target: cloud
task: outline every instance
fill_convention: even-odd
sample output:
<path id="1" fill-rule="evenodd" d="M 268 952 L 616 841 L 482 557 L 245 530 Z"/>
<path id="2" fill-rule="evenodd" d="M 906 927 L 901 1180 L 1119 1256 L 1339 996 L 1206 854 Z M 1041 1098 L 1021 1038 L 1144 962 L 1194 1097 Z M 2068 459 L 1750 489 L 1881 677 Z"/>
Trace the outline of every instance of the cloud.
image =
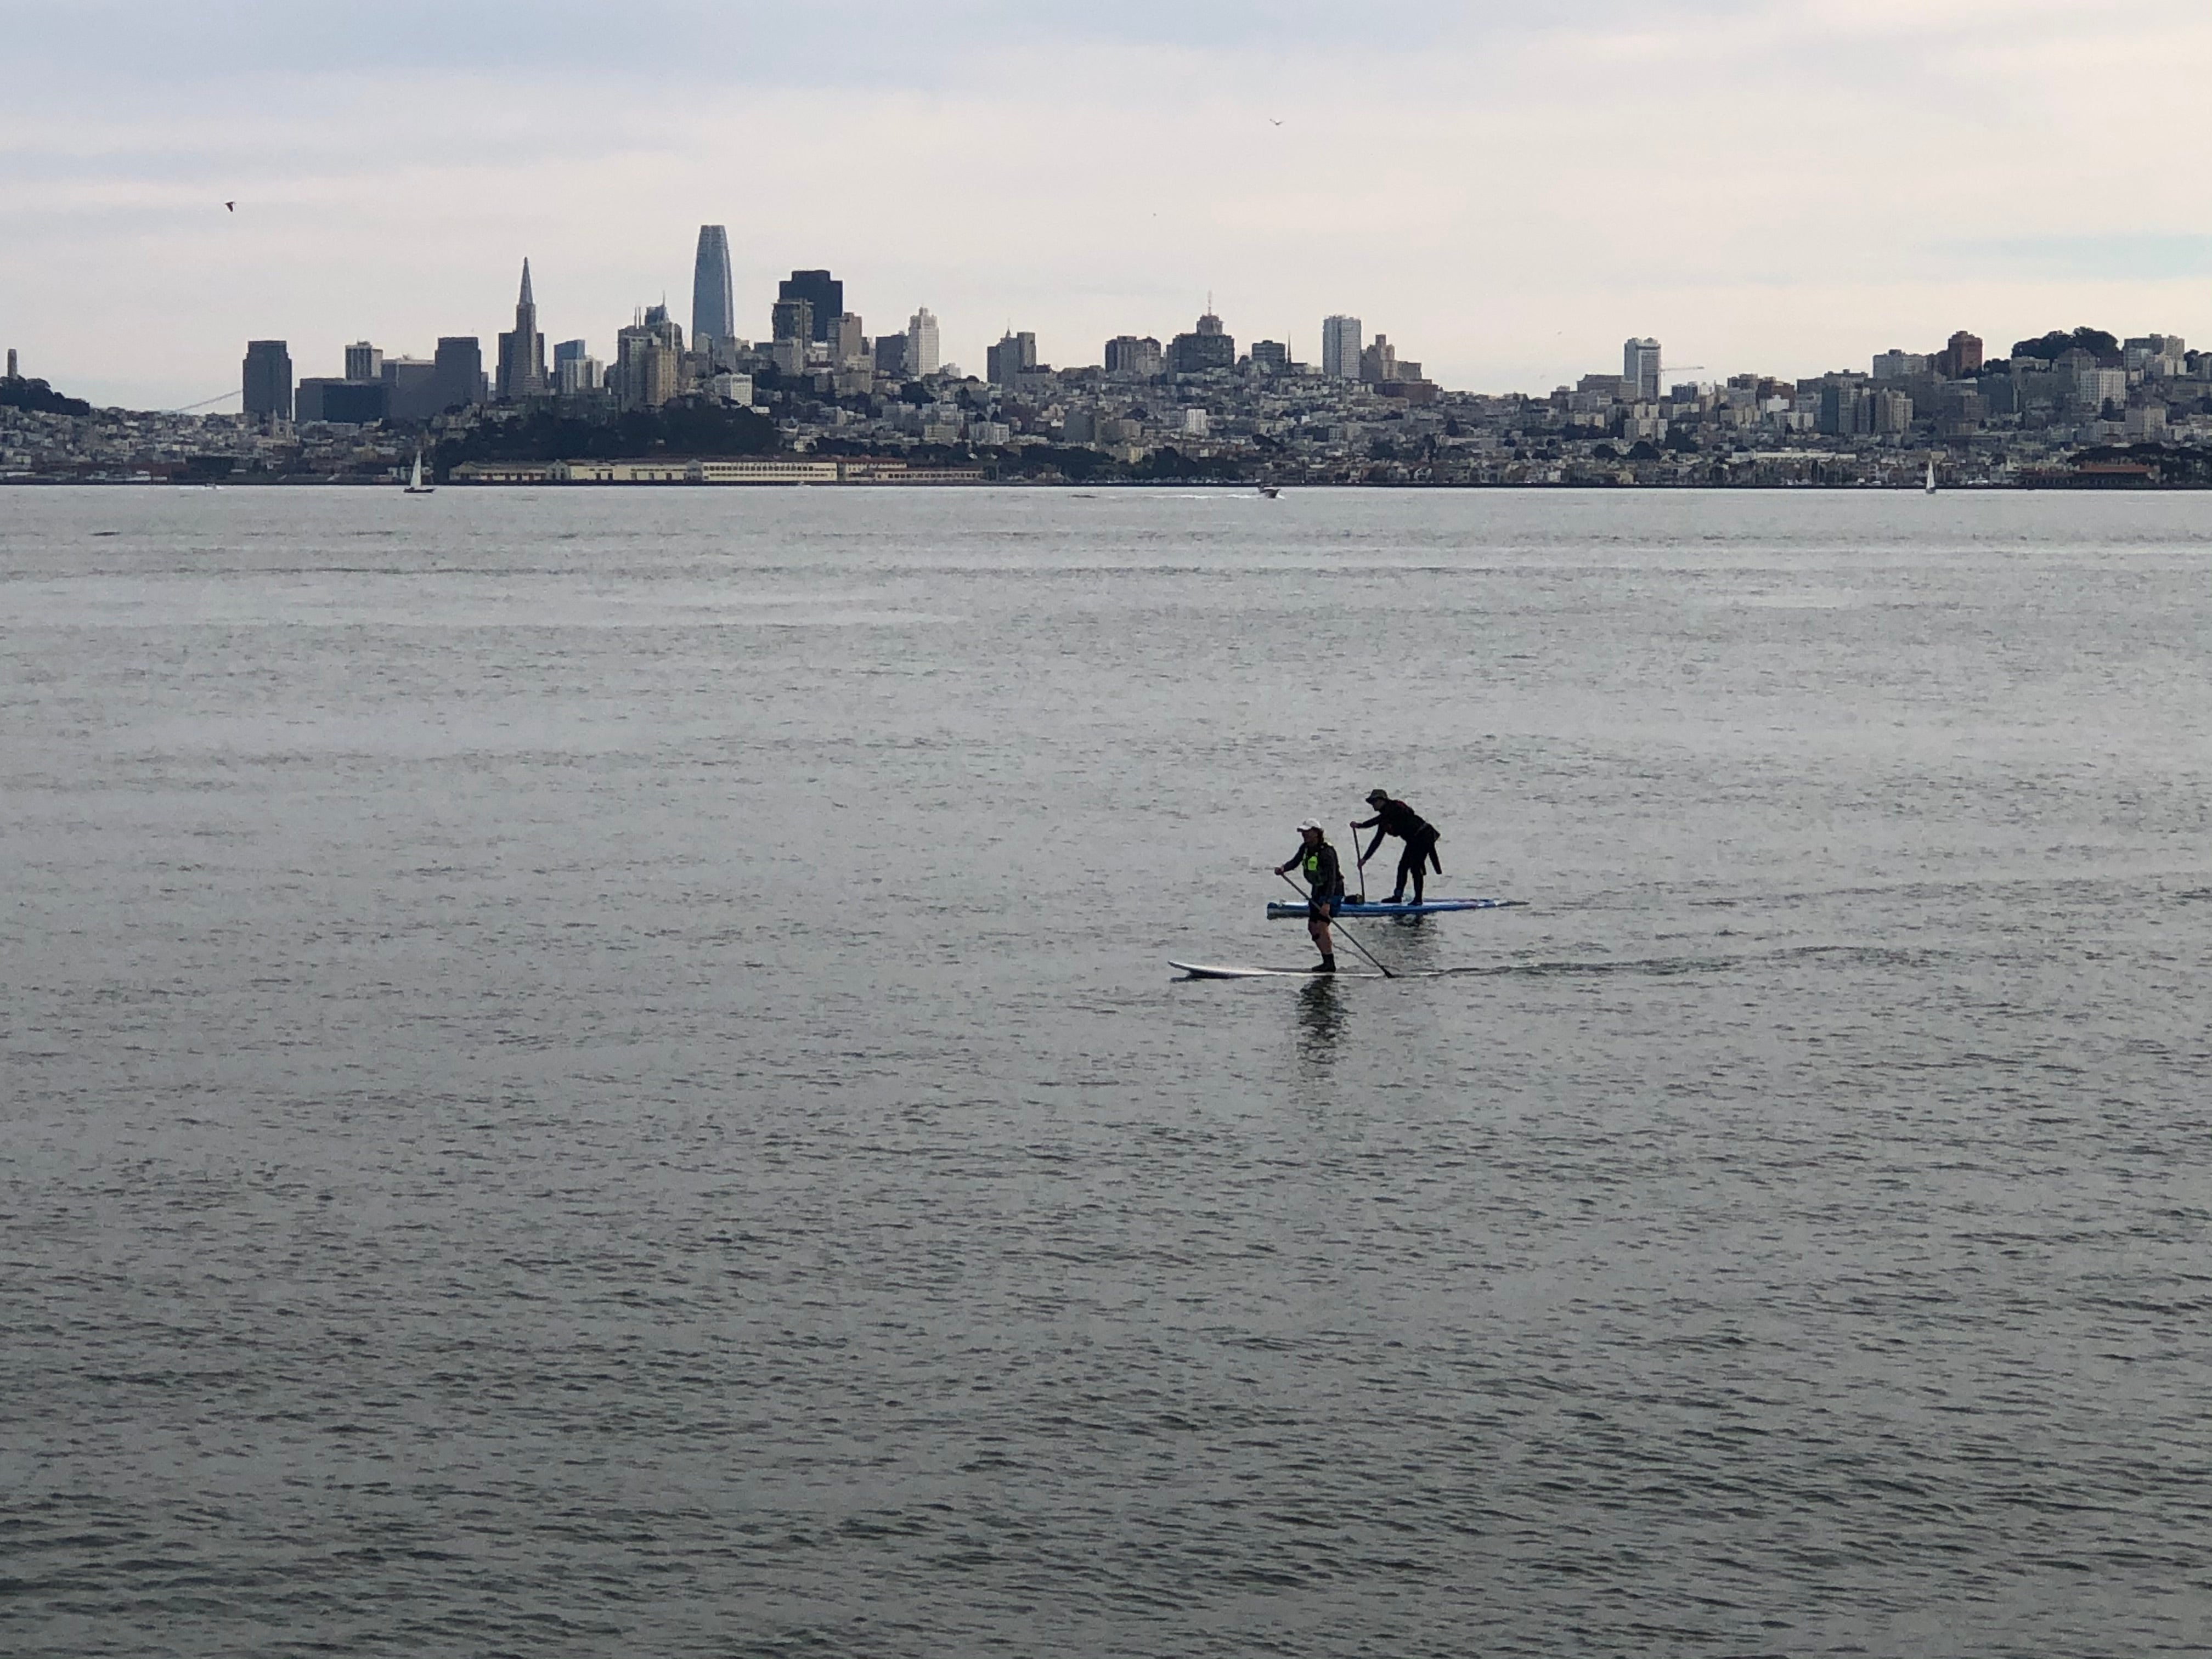
<path id="1" fill-rule="evenodd" d="M 830 3 L 805 8 L 685 0 L 354 7 L 235 0 L 189 8 L 94 0 L 69 8 L 0 4 L 19 96 L 0 121 L 0 317 L 37 372 L 100 398 L 184 403 L 231 382 L 246 337 L 288 337 L 302 373 L 332 373 L 347 339 L 426 352 L 437 335 L 503 328 L 520 258 L 532 255 L 547 331 L 606 344 L 635 306 L 668 295 L 684 313 L 697 224 L 730 225 L 744 317 L 762 327 L 778 274 L 829 264 L 873 328 L 927 303 L 945 319 L 951 355 L 973 365 L 1003 325 L 1035 329 L 1050 361 L 1094 362 L 1107 335 L 1187 328 L 1209 292 L 1239 337 L 1278 337 L 1310 357 L 1322 315 L 1352 310 L 1451 385 L 1538 387 L 1616 361 L 1625 335 L 1658 333 L 1676 361 L 1808 374 L 1970 327 L 1995 341 L 2090 319 L 2118 331 L 2191 331 L 2211 186 L 2167 161 L 2212 62 L 2212 16 L 2172 0 L 2112 9 L 2028 0 L 1740 0 L 1735 3 L 1379 5 L 1134 3 L 1111 8 Z"/>

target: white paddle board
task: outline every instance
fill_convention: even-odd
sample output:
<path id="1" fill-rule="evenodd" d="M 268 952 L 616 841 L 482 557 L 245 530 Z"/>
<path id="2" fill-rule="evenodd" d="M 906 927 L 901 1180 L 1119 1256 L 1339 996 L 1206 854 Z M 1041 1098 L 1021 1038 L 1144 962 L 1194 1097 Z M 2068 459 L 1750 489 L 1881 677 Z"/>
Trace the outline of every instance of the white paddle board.
<path id="1" fill-rule="evenodd" d="M 1323 975 L 1312 969 L 1295 969 L 1202 964 L 1171 961 L 1170 965 L 1193 979 L 1248 979 L 1273 977 L 1310 978 L 1350 978 L 1378 979 L 1385 976 L 1373 970 L 1340 969 L 1332 975 Z"/>

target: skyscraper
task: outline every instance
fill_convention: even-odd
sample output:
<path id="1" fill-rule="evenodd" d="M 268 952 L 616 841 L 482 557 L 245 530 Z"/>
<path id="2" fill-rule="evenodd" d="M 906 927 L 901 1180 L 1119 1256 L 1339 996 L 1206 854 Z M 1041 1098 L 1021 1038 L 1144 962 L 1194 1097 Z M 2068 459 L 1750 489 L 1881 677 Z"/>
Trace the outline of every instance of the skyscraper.
<path id="1" fill-rule="evenodd" d="M 1218 369 L 1233 369 L 1237 356 L 1234 338 L 1227 334 L 1221 319 L 1209 310 L 1199 319 L 1194 331 L 1175 336 L 1169 347 L 1169 368 L 1176 374 L 1194 374 Z"/>
<path id="2" fill-rule="evenodd" d="M 368 342 L 363 341 L 347 346 L 344 355 L 344 379 L 355 382 L 377 381 L 381 380 L 382 351 Z"/>
<path id="3" fill-rule="evenodd" d="M 431 390 L 433 412 L 471 406 L 484 401 L 484 383 L 480 342 L 477 337 L 441 337 L 437 343 Z"/>
<path id="4" fill-rule="evenodd" d="M 503 403 L 544 394 L 546 381 L 544 335 L 538 332 L 529 263 L 524 260 L 514 331 L 498 336 L 497 397 Z"/>
<path id="5" fill-rule="evenodd" d="M 386 390 L 387 418 L 406 420 L 422 420 L 439 412 L 441 406 L 436 401 L 436 367 L 433 362 L 405 357 L 386 358 L 381 366 L 381 380 Z"/>
<path id="6" fill-rule="evenodd" d="M 1638 402 L 1657 402 L 1661 394 L 1662 361 L 1660 343 L 1655 339 L 1647 337 L 1628 339 L 1624 345 L 1623 395 Z"/>
<path id="7" fill-rule="evenodd" d="M 623 408 L 630 410 L 659 408 L 672 400 L 681 390 L 684 347 L 681 326 L 673 323 L 664 306 L 647 307 L 638 322 L 617 332 L 616 353 L 608 377 Z"/>
<path id="8" fill-rule="evenodd" d="M 843 284 L 827 270 L 794 270 L 790 278 L 779 284 L 779 301 L 803 300 L 812 305 L 812 340 L 826 343 L 831 339 L 831 326 L 844 312 Z"/>
<path id="9" fill-rule="evenodd" d="M 1103 368 L 1109 378 L 1138 380 L 1152 380 L 1162 373 L 1165 363 L 1162 346 L 1155 337 L 1122 335 L 1109 340 L 1104 346 Z"/>
<path id="10" fill-rule="evenodd" d="M 905 372 L 917 378 L 925 378 L 938 372 L 940 366 L 939 333 L 938 321 L 925 306 L 916 311 L 909 320 Z"/>
<path id="11" fill-rule="evenodd" d="M 809 341 L 814 338 L 814 311 L 811 302 L 804 299 L 781 298 L 773 305 L 771 312 L 771 339 L 775 342 Z"/>
<path id="12" fill-rule="evenodd" d="M 1012 384 L 1017 375 L 1035 369 L 1037 364 L 1035 333 L 1030 331 L 1016 332 L 1009 331 L 1002 337 L 1001 341 L 987 350 L 987 376 L 991 383 L 1005 386 Z"/>
<path id="13" fill-rule="evenodd" d="M 1937 373 L 1948 379 L 1972 378 L 1979 374 L 1984 358 L 1984 341 L 1963 330 L 1954 333 L 1938 360 Z"/>
<path id="14" fill-rule="evenodd" d="M 868 359 L 868 348 L 864 331 L 863 319 L 857 314 L 847 313 L 836 319 L 831 330 L 832 362 L 840 368 L 866 366 Z"/>
<path id="15" fill-rule="evenodd" d="M 249 416 L 289 420 L 293 413 L 293 367 L 287 342 L 281 340 L 249 341 L 242 368 L 243 411 Z"/>
<path id="16" fill-rule="evenodd" d="M 691 333 L 694 349 L 710 351 L 714 342 L 735 338 L 735 314 L 732 270 L 726 228 L 720 225 L 702 225 L 700 229 L 695 265 Z"/>
<path id="17" fill-rule="evenodd" d="M 562 395 L 572 395 L 599 389 L 601 380 L 601 364 L 589 355 L 587 342 L 580 338 L 556 343 L 554 349 L 552 389 Z"/>
<path id="18" fill-rule="evenodd" d="M 1363 325 L 1359 318 L 1339 314 L 1326 318 L 1322 325 L 1321 363 L 1323 374 L 1346 379 L 1358 379 L 1363 341 Z"/>

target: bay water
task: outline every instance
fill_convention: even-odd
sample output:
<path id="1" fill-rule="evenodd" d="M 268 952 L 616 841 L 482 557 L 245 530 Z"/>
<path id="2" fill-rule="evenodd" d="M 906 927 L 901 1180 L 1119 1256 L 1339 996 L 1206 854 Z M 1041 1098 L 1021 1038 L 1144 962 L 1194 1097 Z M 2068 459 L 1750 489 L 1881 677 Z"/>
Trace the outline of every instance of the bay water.
<path id="1" fill-rule="evenodd" d="M 0 1650 L 14 1656 L 2008 1655 L 2212 1652 L 2212 1130 L 2204 984 L 2212 928 L 2212 522 L 2199 495 L 1142 490 L 238 490 L 0 492 Z M 1304 966 L 1304 927 L 1264 916 L 1302 817 L 1345 826 L 1379 784 L 1442 827 L 1440 892 L 1513 897 L 1519 908 L 1349 927 L 1404 980 L 1178 981 L 1169 959 Z"/>

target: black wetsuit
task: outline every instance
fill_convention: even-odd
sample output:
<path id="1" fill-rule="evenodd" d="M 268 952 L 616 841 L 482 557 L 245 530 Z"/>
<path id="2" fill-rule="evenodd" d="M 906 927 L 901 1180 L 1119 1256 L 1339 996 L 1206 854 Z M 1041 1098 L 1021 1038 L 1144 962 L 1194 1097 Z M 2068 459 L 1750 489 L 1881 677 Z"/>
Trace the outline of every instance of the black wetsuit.
<path id="1" fill-rule="evenodd" d="M 1376 807 L 1376 817 L 1353 826 L 1355 830 L 1374 829 L 1377 831 L 1363 860 L 1371 859 L 1385 836 L 1398 836 L 1406 844 L 1396 873 L 1395 889 L 1389 902 L 1401 902 L 1410 879 L 1414 903 L 1422 902 L 1426 866 L 1433 864 L 1438 874 L 1443 872 L 1437 848 L 1440 833 L 1403 801 L 1388 799 Z"/>

